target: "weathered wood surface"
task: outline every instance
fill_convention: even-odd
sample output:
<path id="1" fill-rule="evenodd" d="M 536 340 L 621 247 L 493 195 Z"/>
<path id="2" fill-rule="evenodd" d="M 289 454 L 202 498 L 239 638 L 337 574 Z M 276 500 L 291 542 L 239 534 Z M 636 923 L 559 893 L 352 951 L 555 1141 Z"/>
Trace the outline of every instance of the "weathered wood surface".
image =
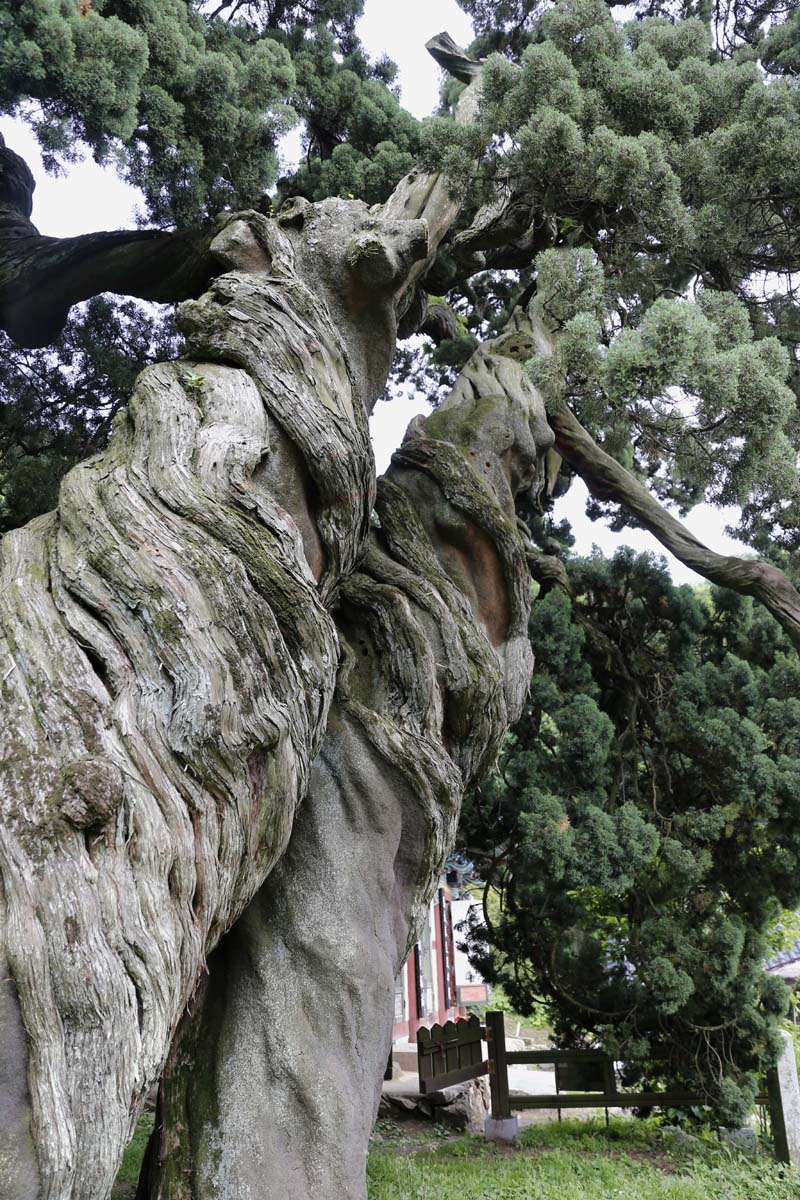
<path id="1" fill-rule="evenodd" d="M 376 495 L 379 528 L 367 537 L 373 488 L 364 416 L 377 382 L 370 350 L 344 342 L 316 283 L 314 299 L 294 268 L 291 238 L 254 214 L 223 230 L 217 253 L 248 268 L 223 275 L 181 314 L 194 357 L 147 370 L 108 452 L 67 477 L 59 510 L 3 542 L 6 650 L 3 803 L 6 942 L 30 1042 L 30 1100 L 44 1196 L 103 1196 L 144 1095 L 158 1075 L 181 1013 L 190 1028 L 208 987 L 196 992 L 208 953 L 285 851 L 297 805 L 309 789 L 286 859 L 233 935 L 243 952 L 229 958 L 210 1051 L 220 1067 L 212 1116 L 196 1102 L 197 1127 L 230 1147 L 258 1145 L 266 1161 L 309 1162 L 331 1161 L 342 1126 L 317 1104 L 313 1140 L 307 1118 L 308 1063 L 298 1052 L 310 1029 L 298 1021 L 293 1044 L 276 1047 L 269 1032 L 303 1005 L 324 1012 L 341 1012 L 324 1056 L 333 1089 L 357 1037 L 360 1051 L 347 1095 L 355 1146 L 365 1144 L 377 1101 L 372 1058 L 386 1058 L 386 1036 L 373 1034 L 384 1008 L 389 1029 L 392 984 L 454 834 L 463 787 L 487 766 L 522 702 L 531 665 L 527 635 L 528 575 L 514 520 L 514 492 L 533 483 L 552 438 L 516 342 L 502 338 L 479 351 L 443 410 L 413 427 Z M 296 1119 L 270 1138 L 241 1120 L 251 1110 L 222 1075 L 242 1058 L 259 1063 Z M 334 253 L 333 221 L 376 220 L 363 207 L 330 202 L 286 221 Z M 210 1056 L 196 1053 L 200 1022 L 177 1044 L 166 1080 L 196 1096 Z M 416 229 L 400 228 L 395 241 L 406 260 L 424 245 Z M 152 1195 L 184 1196 L 173 1175 L 153 1183 Z M 207 1138 L 185 1138 L 192 1173 Z M 270 995 L 243 978 L 257 964 L 256 980 L 281 979 Z M 336 863 L 336 905 L 322 865 Z M 387 811 L 375 825 L 375 795 L 383 788 Z M 374 304 L 371 321 L 391 325 L 394 316 Z M 336 1178 L 355 1189 L 352 1158 Z M 172 1161 L 184 1126 L 170 1122 Z M 233 1153 L 228 1196 L 242 1183 Z M 264 1090 L 251 1082 L 248 1097 L 263 1106 Z M 337 671 L 336 720 L 327 718 Z M 252 1055 L 253 1032 L 270 1054 Z M 368 915 L 386 911 L 380 935 Z M 310 766 L 326 727 L 325 752 Z"/>
<path id="2" fill-rule="evenodd" d="M 414 174 L 382 209 L 348 201 L 294 202 L 273 221 L 251 212 L 224 221 L 208 247 L 216 275 L 203 296 L 180 307 L 190 357 L 145 370 L 107 451 L 67 475 L 57 510 L 0 542 L 0 946 L 7 961 L 0 1054 L 26 1046 L 28 1081 L 0 1138 L 0 1158 L 18 1148 L 17 1179 L 2 1179 L 12 1200 L 104 1200 L 145 1096 L 173 1048 L 161 1092 L 167 1147 L 154 1144 L 148 1193 L 161 1198 L 320 1195 L 363 1195 L 364 1153 L 387 1049 L 392 986 L 453 838 L 463 789 L 490 761 L 521 705 L 532 663 L 526 632 L 529 580 L 514 517 L 514 493 L 532 482 L 551 435 L 519 357 L 502 340 L 477 353 L 451 401 L 426 425 L 416 424 L 377 491 L 366 416 L 384 384 L 408 290 L 444 235 L 458 205 L 441 180 Z M 467 120 L 480 80 L 465 91 L 460 113 Z M 306 1053 L 309 1036 L 323 1036 L 315 1062 Z M 209 965 L 208 954 L 241 916 Z"/>
<path id="3" fill-rule="evenodd" d="M 532 666 L 527 631 L 529 582 L 514 516 L 514 491 L 535 484 L 550 438 L 540 397 L 502 339 L 479 350 L 468 372 L 485 383 L 426 420 L 414 422 L 377 491 L 375 524 L 359 569 L 343 584 L 335 610 L 342 660 L 327 731 L 285 855 L 216 953 L 170 1055 L 159 1095 L 164 1130 L 153 1137 L 142 1195 L 165 1200 L 232 1200 L 240 1196 L 360 1200 L 365 1194 L 364 1168 L 391 1031 L 394 979 L 414 940 L 455 832 L 463 790 L 492 762 L 509 721 L 519 713 Z"/>
<path id="4" fill-rule="evenodd" d="M 488 1072 L 488 1063 L 482 1059 L 482 1042 L 485 1032 L 476 1014 L 456 1022 L 449 1021 L 443 1026 L 435 1024 L 429 1029 L 422 1027 L 417 1032 L 418 1070 L 420 1092 L 424 1094 L 476 1078 Z"/>
<path id="5" fill-rule="evenodd" d="M 106 1195 L 123 1146 L 213 944 L 238 916 L 285 848 L 331 703 L 339 656 L 337 633 L 325 602 L 360 554 L 374 492 L 366 424 L 366 372 L 334 323 L 316 279 L 307 283 L 293 267 L 294 239 L 255 214 L 224 229 L 216 252 L 237 270 L 220 276 L 209 294 L 183 314 L 195 358 L 146 370 L 106 453 L 72 471 L 63 484 L 58 512 L 5 537 L 0 547 L 1 687 L 2 934 L 29 1041 L 28 1084 L 43 1196 L 85 1200 Z M 306 557 L 294 511 L 305 486 L 317 503 L 316 541 Z M 316 216 L 323 226 L 343 215 L 345 235 L 370 220 L 365 207 L 331 204 Z M 404 231 L 396 246 L 399 272 L 412 242 Z"/>

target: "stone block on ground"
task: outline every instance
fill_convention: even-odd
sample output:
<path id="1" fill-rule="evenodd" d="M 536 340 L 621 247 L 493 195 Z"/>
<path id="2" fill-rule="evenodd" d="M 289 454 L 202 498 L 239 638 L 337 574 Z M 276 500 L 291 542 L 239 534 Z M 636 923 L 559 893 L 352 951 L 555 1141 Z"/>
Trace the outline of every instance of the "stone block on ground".
<path id="1" fill-rule="evenodd" d="M 775 1067 L 768 1072 L 768 1084 L 770 1115 L 776 1156 L 779 1160 L 800 1167 L 800 1089 L 793 1041 L 789 1032 L 781 1031 L 782 1049 Z"/>
<path id="2" fill-rule="evenodd" d="M 515 1141 L 519 1131 L 518 1117 L 514 1114 L 511 1118 L 497 1119 L 487 1115 L 484 1128 L 484 1134 L 487 1140 L 503 1142 L 511 1142 Z"/>
<path id="3" fill-rule="evenodd" d="M 744 1153 L 755 1154 L 758 1149 L 758 1141 L 755 1129 L 748 1125 L 738 1127 L 732 1127 L 718 1126 L 718 1136 L 720 1141 Z"/>
<path id="4" fill-rule="evenodd" d="M 490 1097 L 488 1080 L 484 1077 L 423 1095 L 415 1089 L 400 1090 L 398 1082 L 393 1080 L 390 1087 L 384 1086 L 379 1107 L 379 1117 L 394 1116 L 414 1116 L 424 1119 L 429 1119 L 449 1125 L 453 1128 L 477 1134 L 483 1132 L 485 1119 L 490 1109 Z"/>

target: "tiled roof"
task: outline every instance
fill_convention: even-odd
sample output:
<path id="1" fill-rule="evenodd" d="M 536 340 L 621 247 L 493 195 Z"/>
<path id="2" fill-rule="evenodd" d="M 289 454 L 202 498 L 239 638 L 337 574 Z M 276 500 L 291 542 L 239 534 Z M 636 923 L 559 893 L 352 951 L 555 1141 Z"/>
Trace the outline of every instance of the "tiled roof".
<path id="1" fill-rule="evenodd" d="M 798 939 L 790 949 L 781 951 L 767 961 L 765 969 L 768 971 L 772 971 L 778 968 L 795 962 L 800 963 L 800 939 Z"/>

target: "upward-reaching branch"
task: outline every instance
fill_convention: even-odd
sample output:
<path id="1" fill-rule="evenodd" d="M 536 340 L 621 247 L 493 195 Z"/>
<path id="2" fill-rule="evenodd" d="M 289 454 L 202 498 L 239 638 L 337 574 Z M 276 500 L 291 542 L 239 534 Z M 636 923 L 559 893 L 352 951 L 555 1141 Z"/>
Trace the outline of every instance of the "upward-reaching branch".
<path id="1" fill-rule="evenodd" d="M 387 219 L 405 220 L 423 218 L 428 224 L 428 255 L 415 265 L 405 292 L 405 301 L 401 301 L 400 312 L 404 312 L 413 296 L 414 285 L 422 278 L 432 264 L 440 244 L 456 217 L 463 201 L 463 192 L 453 187 L 452 182 L 440 173 L 432 174 L 413 170 L 403 178 L 381 209 Z M 455 119 L 458 124 L 470 125 L 474 121 L 481 93 L 482 79 L 482 63 L 470 59 L 445 32 L 428 41 L 426 47 L 436 61 L 456 77 L 469 85 L 460 96 L 456 109 Z"/>
<path id="2" fill-rule="evenodd" d="M 442 68 L 457 79 L 465 83 L 470 84 L 478 78 L 481 72 L 483 60 L 478 61 L 469 58 L 464 50 L 456 44 L 452 37 L 446 32 L 442 32 L 429 40 L 426 44 L 426 49 Z"/>

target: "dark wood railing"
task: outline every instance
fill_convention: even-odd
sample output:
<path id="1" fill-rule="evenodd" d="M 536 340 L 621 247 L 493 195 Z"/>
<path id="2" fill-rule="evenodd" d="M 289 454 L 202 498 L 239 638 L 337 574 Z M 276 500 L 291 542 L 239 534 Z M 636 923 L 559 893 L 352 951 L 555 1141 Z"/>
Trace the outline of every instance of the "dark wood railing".
<path id="1" fill-rule="evenodd" d="M 510 1119 L 513 1110 L 530 1109 L 614 1108 L 691 1107 L 707 1104 L 707 1098 L 701 1093 L 678 1089 L 663 1091 L 621 1091 L 618 1087 L 614 1061 L 603 1052 L 590 1050 L 541 1050 L 507 1051 L 503 1012 L 487 1012 L 485 1027 L 476 1016 L 417 1031 L 419 1091 L 426 1094 L 489 1074 L 492 1116 L 496 1120 Z M 511 1097 L 508 1076 L 509 1065 L 550 1064 L 554 1065 L 556 1093 Z M 769 1104 L 776 1144 L 776 1156 L 782 1161 L 791 1161 L 785 1129 L 784 1107 L 777 1071 L 767 1071 L 767 1091 L 757 1097 L 757 1104 Z M 484 1060 L 482 1044 L 485 1039 L 489 1055 Z"/>

